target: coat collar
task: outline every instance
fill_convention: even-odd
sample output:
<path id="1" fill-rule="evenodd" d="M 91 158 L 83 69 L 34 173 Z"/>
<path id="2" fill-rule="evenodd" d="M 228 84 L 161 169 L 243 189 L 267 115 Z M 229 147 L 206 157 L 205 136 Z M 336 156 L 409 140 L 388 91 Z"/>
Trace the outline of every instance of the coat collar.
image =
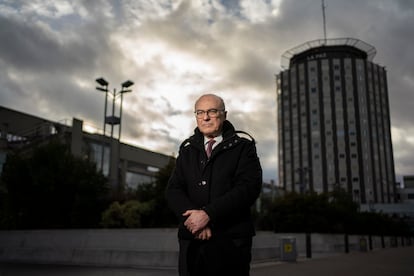
<path id="1" fill-rule="evenodd" d="M 204 135 L 199 131 L 198 127 L 194 129 L 194 134 L 183 142 L 180 147 L 181 148 L 185 147 L 190 144 L 196 147 L 201 149 L 202 147 L 204 150 Z M 222 131 L 223 140 L 221 144 L 226 141 L 232 137 L 237 137 L 235 129 L 233 125 L 227 120 L 226 119 L 223 123 L 223 133 Z"/>
<path id="2" fill-rule="evenodd" d="M 222 132 L 223 141 L 225 141 L 229 138 L 235 135 L 235 129 L 233 125 L 227 120 L 226 119 L 223 123 Z M 194 129 L 194 135 L 189 139 L 193 138 L 196 143 L 202 143 L 204 140 L 204 136 L 197 127 L 197 128 Z"/>

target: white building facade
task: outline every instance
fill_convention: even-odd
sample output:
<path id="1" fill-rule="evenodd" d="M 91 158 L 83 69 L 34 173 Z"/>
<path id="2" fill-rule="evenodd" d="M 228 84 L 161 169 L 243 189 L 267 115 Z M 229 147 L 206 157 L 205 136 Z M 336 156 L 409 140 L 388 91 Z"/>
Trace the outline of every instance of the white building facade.
<path id="1" fill-rule="evenodd" d="M 276 76 L 278 113 L 279 185 L 290 191 L 314 191 L 319 193 L 332 191 L 336 188 L 342 188 L 351 193 L 355 201 L 362 203 L 395 203 L 395 175 L 391 131 L 386 68 L 372 62 L 375 52 L 375 48 L 357 39 L 339 39 L 319 40 L 308 42 L 286 52 L 283 56 L 283 61 L 288 61 L 287 68 Z"/>

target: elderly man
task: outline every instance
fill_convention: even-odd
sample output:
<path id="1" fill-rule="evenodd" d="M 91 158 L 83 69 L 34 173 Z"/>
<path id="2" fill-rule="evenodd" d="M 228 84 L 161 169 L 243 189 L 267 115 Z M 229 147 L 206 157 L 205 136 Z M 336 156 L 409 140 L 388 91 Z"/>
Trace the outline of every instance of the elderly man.
<path id="1" fill-rule="evenodd" d="M 261 191 L 262 179 L 262 171 L 259 159 L 257 155 L 254 139 L 248 134 L 249 139 L 240 137 L 231 123 L 227 119 L 227 113 L 224 102 L 219 96 L 212 94 L 207 94 L 200 97 L 195 104 L 195 114 L 197 125 L 193 135 L 184 141 L 180 148 L 175 168 L 170 178 L 166 192 L 166 197 L 169 205 L 180 221 L 178 233 L 180 250 L 179 261 L 179 275 L 239 275 L 249 275 L 251 257 L 252 237 L 256 234 L 251 216 L 251 208 Z"/>

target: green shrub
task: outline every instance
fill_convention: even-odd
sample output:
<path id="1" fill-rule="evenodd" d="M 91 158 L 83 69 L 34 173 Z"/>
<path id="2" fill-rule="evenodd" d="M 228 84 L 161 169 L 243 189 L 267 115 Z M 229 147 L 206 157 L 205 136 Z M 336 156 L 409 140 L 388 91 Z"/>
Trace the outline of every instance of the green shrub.
<path id="1" fill-rule="evenodd" d="M 117 201 L 112 203 L 107 210 L 102 213 L 102 218 L 101 225 L 106 228 L 136 228 L 141 227 L 141 216 L 147 214 L 151 209 L 150 203 L 146 202 L 142 203 L 136 200 L 129 200 L 122 204 Z"/>

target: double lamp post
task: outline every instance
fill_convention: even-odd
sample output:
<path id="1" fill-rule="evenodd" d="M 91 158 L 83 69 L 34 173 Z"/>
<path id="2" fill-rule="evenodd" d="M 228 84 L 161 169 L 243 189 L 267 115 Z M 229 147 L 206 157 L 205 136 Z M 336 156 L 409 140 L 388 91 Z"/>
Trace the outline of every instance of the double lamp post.
<path id="1" fill-rule="evenodd" d="M 113 180 L 113 184 L 117 186 L 117 175 L 115 167 L 118 162 L 114 162 L 113 150 L 112 143 L 113 145 L 114 126 L 118 125 L 118 148 L 119 145 L 121 134 L 122 109 L 123 99 L 123 94 L 133 91 L 127 88 L 131 87 L 134 83 L 132 81 L 128 80 L 121 84 L 121 89 L 122 90 L 118 91 L 114 88 L 111 92 L 108 88 L 109 83 L 105 79 L 101 77 L 95 80 L 100 86 L 95 88 L 105 93 L 104 121 L 103 124 L 103 136 L 101 158 L 101 170 L 103 173 L 104 161 L 104 139 L 106 135 L 106 126 L 107 124 L 111 126 L 111 147 L 109 175 Z M 112 112 L 109 116 L 107 112 L 108 106 L 108 93 L 112 98 Z M 119 114 L 117 117 L 115 114 L 115 105 L 117 97 L 120 97 L 120 103 Z M 119 156 L 119 150 L 118 153 Z"/>

